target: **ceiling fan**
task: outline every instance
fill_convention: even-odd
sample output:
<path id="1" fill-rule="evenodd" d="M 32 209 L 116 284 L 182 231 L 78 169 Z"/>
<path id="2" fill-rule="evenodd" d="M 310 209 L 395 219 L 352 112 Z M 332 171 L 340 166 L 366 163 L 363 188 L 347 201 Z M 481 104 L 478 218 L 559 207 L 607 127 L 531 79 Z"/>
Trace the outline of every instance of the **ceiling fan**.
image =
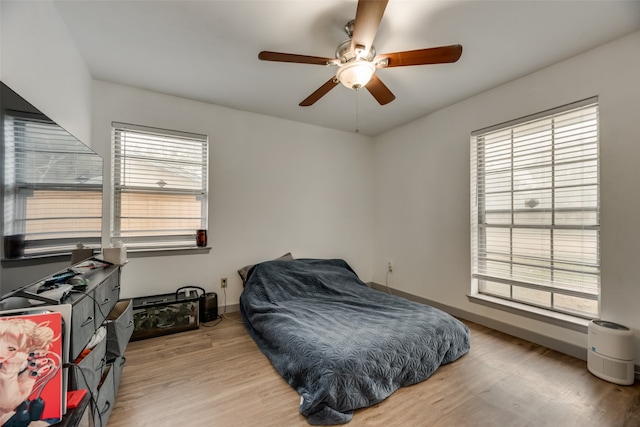
<path id="1" fill-rule="evenodd" d="M 311 106 L 339 83 L 351 89 L 357 90 L 364 86 L 382 106 L 394 100 L 395 96 L 374 72 L 378 68 L 383 68 L 456 62 L 462 54 L 462 48 L 460 44 L 377 55 L 373 45 L 373 41 L 384 13 L 388 0 L 359 0 L 355 19 L 345 24 L 345 31 L 350 38 L 338 46 L 334 58 L 330 58 L 266 51 L 259 52 L 258 59 L 268 61 L 298 63 L 329 66 L 337 66 L 337 71 L 335 75 L 300 103 L 299 106 Z"/>

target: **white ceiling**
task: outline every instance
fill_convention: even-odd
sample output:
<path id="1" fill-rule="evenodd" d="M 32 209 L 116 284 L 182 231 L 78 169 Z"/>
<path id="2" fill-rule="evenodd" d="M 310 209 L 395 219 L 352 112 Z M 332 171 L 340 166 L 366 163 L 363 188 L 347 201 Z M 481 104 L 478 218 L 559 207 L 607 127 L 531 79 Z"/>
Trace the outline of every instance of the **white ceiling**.
<path id="1" fill-rule="evenodd" d="M 336 69 L 315 65 L 269 62 L 257 60 L 259 51 L 266 50 L 333 58 L 337 45 L 347 38 L 342 26 L 355 17 L 356 0 L 226 0 L 174 1 L 54 0 L 59 12 L 94 78 L 248 111 L 352 132 L 359 128 L 360 133 L 373 136 L 467 98 L 633 32 L 640 30 L 640 1 L 589 0 L 529 1 L 390 0 L 374 43 L 379 54 L 453 44 L 463 44 L 463 55 L 457 63 L 380 69 L 376 73 L 396 96 L 395 101 L 381 107 L 366 90 L 356 92 L 339 85 L 311 107 L 298 107 L 300 102 L 330 78 Z"/>

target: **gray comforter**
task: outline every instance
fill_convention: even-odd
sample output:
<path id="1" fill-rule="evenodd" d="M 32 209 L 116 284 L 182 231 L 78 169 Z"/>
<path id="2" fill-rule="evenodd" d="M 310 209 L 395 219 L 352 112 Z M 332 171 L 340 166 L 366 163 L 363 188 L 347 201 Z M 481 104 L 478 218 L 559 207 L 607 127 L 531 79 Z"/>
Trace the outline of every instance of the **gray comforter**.
<path id="1" fill-rule="evenodd" d="M 399 388 L 425 380 L 441 365 L 455 361 L 469 350 L 470 340 L 469 329 L 461 322 L 440 310 L 371 289 L 364 284 L 344 260 L 299 259 L 287 261 L 272 261 L 258 264 L 251 270 L 240 300 L 240 309 L 249 334 L 283 377 L 301 396 L 300 412 L 307 417 L 309 424 L 342 424 L 352 420 L 353 410 L 379 403 Z"/>

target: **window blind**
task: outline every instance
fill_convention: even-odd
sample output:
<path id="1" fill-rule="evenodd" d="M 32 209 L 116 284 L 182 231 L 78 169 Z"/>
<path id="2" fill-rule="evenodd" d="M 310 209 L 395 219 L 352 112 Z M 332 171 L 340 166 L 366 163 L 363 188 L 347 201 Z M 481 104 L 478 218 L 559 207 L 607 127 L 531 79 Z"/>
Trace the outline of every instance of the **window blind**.
<path id="1" fill-rule="evenodd" d="M 597 99 L 592 99 L 472 133 L 471 164 L 472 276 L 478 285 L 478 292 L 502 298 L 588 318 L 597 317 L 599 313 L 600 277 L 598 118 Z"/>
<path id="2" fill-rule="evenodd" d="M 5 235 L 24 234 L 25 243 L 24 256 L 49 254 L 68 251 L 80 243 L 90 247 L 99 247 L 101 240 L 102 210 L 102 158 L 82 144 L 65 130 L 42 115 L 7 110 L 4 121 L 4 156 L 5 204 L 4 217 Z"/>
<path id="3" fill-rule="evenodd" d="M 202 135 L 113 122 L 112 127 L 113 151 L 113 201 L 112 242 L 121 241 L 131 248 L 149 249 L 194 247 L 196 229 L 207 229 L 208 172 L 208 139 L 206 135 Z"/>

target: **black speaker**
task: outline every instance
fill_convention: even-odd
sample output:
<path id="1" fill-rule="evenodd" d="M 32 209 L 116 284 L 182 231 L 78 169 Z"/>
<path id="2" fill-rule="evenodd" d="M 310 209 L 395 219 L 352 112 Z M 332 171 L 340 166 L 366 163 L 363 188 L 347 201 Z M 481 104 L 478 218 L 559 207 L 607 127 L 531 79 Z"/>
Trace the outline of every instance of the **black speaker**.
<path id="1" fill-rule="evenodd" d="M 214 292 L 207 293 L 202 287 L 196 286 L 186 286 L 179 288 L 176 292 L 176 298 L 178 298 L 179 293 L 183 290 L 185 297 L 192 293 L 191 289 L 195 289 L 200 291 L 203 293 L 198 297 L 199 301 L 199 322 L 203 323 L 212 321 L 218 319 L 218 305 L 217 294 Z M 197 291 L 194 291 L 197 295 Z"/>
<path id="2" fill-rule="evenodd" d="M 218 319 L 218 302 L 217 295 L 214 291 L 209 293 L 205 293 L 200 296 L 199 305 L 199 310 L 200 322 L 209 322 Z"/>

